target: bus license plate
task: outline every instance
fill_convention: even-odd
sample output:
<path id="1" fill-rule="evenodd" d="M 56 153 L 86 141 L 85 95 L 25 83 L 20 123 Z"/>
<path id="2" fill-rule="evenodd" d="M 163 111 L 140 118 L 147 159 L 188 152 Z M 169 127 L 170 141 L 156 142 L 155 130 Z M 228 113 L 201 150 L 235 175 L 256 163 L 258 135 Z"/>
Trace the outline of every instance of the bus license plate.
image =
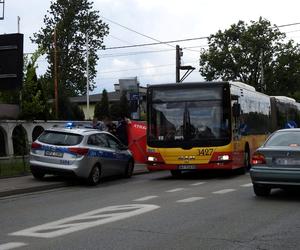
<path id="1" fill-rule="evenodd" d="M 62 158 L 63 157 L 63 153 L 62 152 L 50 151 L 45 151 L 45 156 L 49 156 Z"/>
<path id="2" fill-rule="evenodd" d="M 196 165 L 178 165 L 178 169 L 183 170 L 187 170 L 196 169 Z"/>

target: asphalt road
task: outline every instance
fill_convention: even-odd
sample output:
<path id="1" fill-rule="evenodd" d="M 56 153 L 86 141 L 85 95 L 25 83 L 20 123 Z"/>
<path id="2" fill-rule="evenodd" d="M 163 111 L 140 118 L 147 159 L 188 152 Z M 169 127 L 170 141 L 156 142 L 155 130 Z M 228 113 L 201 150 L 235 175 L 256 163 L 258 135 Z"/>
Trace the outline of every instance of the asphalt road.
<path id="1" fill-rule="evenodd" d="M 289 192 L 274 190 L 269 198 L 257 198 L 253 193 L 249 175 L 232 175 L 216 173 L 203 173 L 199 175 L 187 175 L 179 179 L 172 178 L 168 172 L 158 172 L 154 173 L 137 175 L 130 179 L 112 179 L 106 180 L 97 187 L 88 187 L 83 184 L 31 194 L 13 196 L 0 199 L 0 250 L 9 249 L 150 249 L 299 249 L 300 243 L 300 200 L 299 191 Z"/>

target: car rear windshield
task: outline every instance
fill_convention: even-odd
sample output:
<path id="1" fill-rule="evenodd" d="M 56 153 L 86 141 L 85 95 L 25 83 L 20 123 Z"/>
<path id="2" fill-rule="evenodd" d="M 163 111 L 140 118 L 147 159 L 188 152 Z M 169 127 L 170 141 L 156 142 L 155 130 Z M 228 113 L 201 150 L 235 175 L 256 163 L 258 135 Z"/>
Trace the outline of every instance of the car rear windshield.
<path id="1" fill-rule="evenodd" d="M 275 132 L 268 140 L 265 145 L 266 146 L 289 146 L 293 145 L 296 146 L 300 146 L 300 130 L 299 132 L 295 131 L 284 131 L 280 132 Z"/>
<path id="2" fill-rule="evenodd" d="M 82 141 L 83 137 L 84 136 L 76 134 L 63 132 L 51 131 L 44 131 L 38 139 L 41 142 L 49 144 L 56 145 L 71 146 L 79 144 Z"/>

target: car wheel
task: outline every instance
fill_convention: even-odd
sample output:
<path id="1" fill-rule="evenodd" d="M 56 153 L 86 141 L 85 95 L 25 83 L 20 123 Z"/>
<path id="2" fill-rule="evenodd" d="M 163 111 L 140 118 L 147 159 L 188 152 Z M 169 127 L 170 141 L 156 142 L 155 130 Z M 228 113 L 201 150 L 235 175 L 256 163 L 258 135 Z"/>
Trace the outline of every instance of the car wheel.
<path id="1" fill-rule="evenodd" d="M 256 195 L 257 196 L 263 196 L 265 197 L 270 195 L 271 190 L 272 189 L 266 186 L 262 185 L 253 184 L 253 188 L 254 192 Z"/>
<path id="2" fill-rule="evenodd" d="M 182 173 L 181 170 L 170 170 L 172 176 L 175 177 L 180 177 Z"/>
<path id="3" fill-rule="evenodd" d="M 134 167 L 134 163 L 133 160 L 129 160 L 125 169 L 124 177 L 127 178 L 131 178 L 133 174 Z"/>
<path id="4" fill-rule="evenodd" d="M 35 179 L 40 180 L 42 180 L 44 177 L 45 175 L 46 174 L 40 171 L 31 170 L 31 172 Z"/>
<path id="5" fill-rule="evenodd" d="M 93 167 L 87 180 L 89 185 L 94 186 L 98 184 L 100 180 L 101 172 L 100 167 L 96 165 L 96 166 Z"/>

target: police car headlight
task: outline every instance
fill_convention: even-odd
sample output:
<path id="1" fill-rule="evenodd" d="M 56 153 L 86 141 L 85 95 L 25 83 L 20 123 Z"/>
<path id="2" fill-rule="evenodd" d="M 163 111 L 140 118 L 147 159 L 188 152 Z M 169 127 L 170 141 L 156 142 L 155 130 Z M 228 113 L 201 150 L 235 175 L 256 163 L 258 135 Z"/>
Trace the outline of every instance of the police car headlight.
<path id="1" fill-rule="evenodd" d="M 151 162 L 157 161 L 157 158 L 152 156 L 148 156 L 148 161 Z"/>

